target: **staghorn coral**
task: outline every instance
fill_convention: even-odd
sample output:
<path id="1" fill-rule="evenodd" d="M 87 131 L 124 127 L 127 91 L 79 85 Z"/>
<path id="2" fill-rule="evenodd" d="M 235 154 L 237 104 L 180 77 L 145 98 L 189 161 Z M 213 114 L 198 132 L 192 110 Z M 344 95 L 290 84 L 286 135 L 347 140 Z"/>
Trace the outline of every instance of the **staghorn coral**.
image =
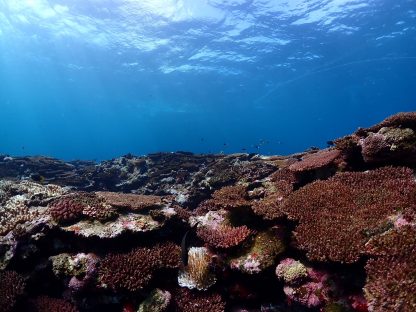
<path id="1" fill-rule="evenodd" d="M 182 287 L 186 287 L 190 289 L 206 290 L 216 282 L 215 275 L 211 272 L 212 256 L 209 254 L 207 249 L 203 247 L 191 247 L 188 252 L 188 265 L 181 270 L 178 277 L 178 284 Z"/>
<path id="2" fill-rule="evenodd" d="M 98 273 L 100 282 L 104 286 L 114 290 L 125 289 L 131 291 L 135 291 L 144 288 L 148 284 L 152 277 L 153 273 L 157 270 L 164 268 L 175 268 L 179 266 L 180 256 L 180 248 L 172 243 L 167 243 L 162 245 L 158 245 L 152 248 L 137 248 L 127 253 L 121 254 L 109 254 L 102 260 Z"/>
<path id="3" fill-rule="evenodd" d="M 415 183 L 412 170 L 404 167 L 384 167 L 373 171 L 341 173 L 326 181 L 317 181 L 302 188 L 290 195 L 283 209 L 290 219 L 298 220 L 299 224 L 295 231 L 295 237 L 300 248 L 307 251 L 307 256 L 312 260 L 327 261 L 354 262 L 358 260 L 365 244 L 371 236 L 384 231 L 392 226 L 389 217 L 415 204 Z"/>
<path id="4" fill-rule="evenodd" d="M 178 312 L 225 312 L 225 303 L 222 299 L 220 295 L 216 293 L 199 293 L 189 290 L 185 288 L 181 288 L 176 290 L 173 294 L 173 300 L 175 304 L 175 310 Z"/>
<path id="5" fill-rule="evenodd" d="M 56 298 L 52 298 L 47 296 L 40 296 L 36 298 L 31 300 L 34 312 L 78 312 L 78 309 L 73 305 L 69 302 L 65 300 Z"/>
<path id="6" fill-rule="evenodd" d="M 16 303 L 19 296 L 23 295 L 25 288 L 25 283 L 24 279 L 21 275 L 14 271 L 4 271 L 0 273 L 0 312 L 6 312 L 11 311 Z"/>
<path id="7" fill-rule="evenodd" d="M 116 210 L 102 199 L 97 197 L 94 193 L 76 192 L 57 199 L 49 205 L 49 212 L 53 219 L 59 223 L 70 223 L 78 220 L 84 216 L 94 220 L 105 221 L 117 216 Z"/>
<path id="8" fill-rule="evenodd" d="M 245 241 L 251 236 L 252 232 L 247 226 L 241 226 L 235 227 L 223 224 L 216 227 L 199 227 L 197 230 L 197 236 L 205 242 L 212 247 L 217 248 L 229 248 L 237 246 L 241 244 Z"/>
<path id="9" fill-rule="evenodd" d="M 366 264 L 367 280 L 364 289 L 368 304 L 369 311 L 374 312 L 391 312 L 395 311 L 410 312 L 416 310 L 416 229 L 408 225 L 387 232 L 370 240 L 366 246 L 366 253 L 373 257 Z"/>
<path id="10" fill-rule="evenodd" d="M 252 232 L 246 225 L 235 227 L 230 224 L 230 212 L 223 210 L 217 210 L 215 211 L 210 211 L 202 216 L 191 218 L 190 221 L 191 225 L 198 224 L 197 235 L 200 238 L 213 248 L 231 248 L 239 245 L 249 238 Z"/>

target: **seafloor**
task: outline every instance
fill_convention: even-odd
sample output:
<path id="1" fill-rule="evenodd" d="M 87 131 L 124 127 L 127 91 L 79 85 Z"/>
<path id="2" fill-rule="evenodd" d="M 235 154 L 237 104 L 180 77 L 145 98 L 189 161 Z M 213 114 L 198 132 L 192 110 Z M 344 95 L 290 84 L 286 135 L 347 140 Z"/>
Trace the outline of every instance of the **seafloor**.
<path id="1" fill-rule="evenodd" d="M 0 156 L 0 311 L 135 311 L 160 312 L 164 311 L 205 312 L 234 311 L 349 311 L 416 312 L 416 184 L 414 171 L 416 167 L 416 112 L 395 114 L 378 124 L 334 141 L 331 148 L 323 150 L 314 149 L 294 155 L 265 157 L 253 154 L 213 155 L 197 155 L 184 152 L 151 154 L 144 157 L 129 155 L 96 164 L 91 162 L 64 162 L 53 158 Z"/>

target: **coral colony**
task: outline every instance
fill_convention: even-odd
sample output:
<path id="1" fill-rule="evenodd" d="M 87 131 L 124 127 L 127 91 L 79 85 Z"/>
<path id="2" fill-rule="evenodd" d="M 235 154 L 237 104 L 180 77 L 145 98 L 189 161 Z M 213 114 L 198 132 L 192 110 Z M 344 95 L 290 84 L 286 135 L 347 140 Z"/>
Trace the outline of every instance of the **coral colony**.
<path id="1" fill-rule="evenodd" d="M 216 155 L 196 155 L 184 152 L 151 154 L 145 157 L 125 156 L 97 164 L 79 161 L 70 163 L 43 157 L 0 157 L 0 312 L 21 311 L 125 311 L 157 312 L 170 311 L 199 312 L 242 311 L 401 312 L 416 312 L 416 184 L 414 170 L 416 166 L 416 113 L 399 113 L 376 125 L 336 140 L 331 148 L 284 156 L 263 156 L 248 154 Z"/>

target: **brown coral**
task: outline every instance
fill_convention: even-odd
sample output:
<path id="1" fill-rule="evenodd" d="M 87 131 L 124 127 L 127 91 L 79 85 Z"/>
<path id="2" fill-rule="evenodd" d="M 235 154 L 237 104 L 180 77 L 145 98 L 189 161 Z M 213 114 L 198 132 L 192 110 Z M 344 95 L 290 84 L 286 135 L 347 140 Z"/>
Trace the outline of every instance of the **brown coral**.
<path id="1" fill-rule="evenodd" d="M 0 311 L 3 312 L 11 311 L 16 303 L 19 296 L 23 294 L 25 287 L 25 281 L 21 275 L 13 271 L 5 271 L 0 273 Z"/>
<path id="2" fill-rule="evenodd" d="M 179 266 L 180 256 L 180 248 L 172 243 L 167 243 L 162 245 L 158 245 L 152 248 L 137 248 L 127 253 L 121 254 L 111 254 L 106 256 L 101 263 L 99 270 L 99 279 L 104 286 L 117 290 L 122 289 L 133 291 L 144 288 L 150 281 L 154 272 L 159 269 L 166 268 L 175 268 Z"/>
<path id="3" fill-rule="evenodd" d="M 62 299 L 47 297 L 49 296 L 40 296 L 32 300 L 32 302 L 33 308 L 35 312 L 77 312 L 78 310 L 76 307 L 69 302 Z"/>
<path id="4" fill-rule="evenodd" d="M 368 261 L 366 266 L 367 276 L 366 284 L 364 288 L 367 299 L 369 303 L 369 310 L 375 312 L 389 312 L 397 311 L 410 312 L 416 310 L 416 229 L 410 226 L 405 226 L 398 229 L 394 229 L 369 241 L 366 246 L 366 250 L 368 254 L 374 257 Z"/>
<path id="5" fill-rule="evenodd" d="M 216 293 L 203 293 L 195 292 L 185 288 L 177 289 L 173 294 L 173 298 L 175 305 L 175 310 L 179 312 L 225 312 L 225 303 L 222 299 L 220 295 Z"/>
<path id="6" fill-rule="evenodd" d="M 359 257 L 365 244 L 371 236 L 385 231 L 390 225 L 388 217 L 400 211 L 407 210 L 415 203 L 415 183 L 412 170 L 404 167 L 395 168 L 391 167 L 385 167 L 376 170 L 365 172 L 353 172 L 339 174 L 326 181 L 317 181 L 302 188 L 290 195 L 283 209 L 290 219 L 299 220 L 299 224 L 295 231 L 295 236 L 300 248 L 306 250 L 310 259 L 324 261 L 328 260 L 346 262 L 355 262 Z"/>
<path id="7" fill-rule="evenodd" d="M 245 226 L 234 227 L 226 224 L 222 224 L 217 227 L 209 227 L 203 226 L 198 228 L 197 233 L 198 237 L 205 241 L 209 245 L 215 248 L 229 248 L 237 246 L 244 242 L 253 232 Z"/>

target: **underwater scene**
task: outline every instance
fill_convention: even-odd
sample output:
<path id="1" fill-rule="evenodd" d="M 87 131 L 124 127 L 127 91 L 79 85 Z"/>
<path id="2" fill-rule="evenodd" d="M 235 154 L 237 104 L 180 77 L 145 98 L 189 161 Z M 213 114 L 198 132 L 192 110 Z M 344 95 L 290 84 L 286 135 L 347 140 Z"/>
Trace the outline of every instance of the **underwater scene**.
<path id="1" fill-rule="evenodd" d="M 0 312 L 402 312 L 416 312 L 416 0 L 0 0 L 0 259 Z"/>

